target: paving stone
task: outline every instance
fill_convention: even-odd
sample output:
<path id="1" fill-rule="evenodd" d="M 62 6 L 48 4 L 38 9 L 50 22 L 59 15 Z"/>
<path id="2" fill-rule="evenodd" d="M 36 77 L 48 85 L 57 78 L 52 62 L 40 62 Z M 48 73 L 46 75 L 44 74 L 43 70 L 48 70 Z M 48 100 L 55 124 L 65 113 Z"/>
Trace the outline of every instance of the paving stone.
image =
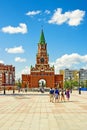
<path id="1" fill-rule="evenodd" d="M 7 95 L 5 95 L 5 96 L 0 93 L 0 130 L 41 130 L 68 130 L 66 129 L 73 130 L 86 130 L 87 126 L 87 92 L 82 92 L 81 96 L 80 94 L 79 96 L 78 91 L 73 91 L 73 93 L 71 95 L 70 101 L 61 102 L 61 101 L 58 103 L 53 103 L 49 102 L 49 94 L 46 92 L 43 94 L 36 92 L 29 92 L 26 94 L 17 94 L 13 96 L 13 95 L 7 92 L 6 91 Z"/>

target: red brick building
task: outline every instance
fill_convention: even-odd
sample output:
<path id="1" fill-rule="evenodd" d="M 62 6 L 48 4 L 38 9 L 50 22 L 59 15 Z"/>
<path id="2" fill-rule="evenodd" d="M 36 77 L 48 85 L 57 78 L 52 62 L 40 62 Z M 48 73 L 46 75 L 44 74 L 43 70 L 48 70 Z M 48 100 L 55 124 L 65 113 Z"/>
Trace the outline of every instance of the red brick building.
<path id="1" fill-rule="evenodd" d="M 0 64 L 0 86 L 5 86 L 3 85 L 8 86 L 10 86 L 14 84 L 15 82 L 15 67 L 14 67 L 11 65 L 5 65 L 1 63 Z"/>
<path id="2" fill-rule="evenodd" d="M 42 29 L 40 39 L 38 45 L 38 51 L 36 55 L 36 63 L 34 67 L 32 65 L 30 69 L 30 74 L 22 74 L 22 81 L 23 87 L 24 87 L 26 83 L 29 88 L 37 88 L 41 86 L 42 85 L 44 85 L 46 87 L 54 87 L 56 86 L 63 87 L 63 75 L 61 75 L 55 74 L 55 69 L 53 65 L 52 68 L 49 64 L 49 56 L 47 52 L 47 44 L 46 44 L 43 30 Z"/>

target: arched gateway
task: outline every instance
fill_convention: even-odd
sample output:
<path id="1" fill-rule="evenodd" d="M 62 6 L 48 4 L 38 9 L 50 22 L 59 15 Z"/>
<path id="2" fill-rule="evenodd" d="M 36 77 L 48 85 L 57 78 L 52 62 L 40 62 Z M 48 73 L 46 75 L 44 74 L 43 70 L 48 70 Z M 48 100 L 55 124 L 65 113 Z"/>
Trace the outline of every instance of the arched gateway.
<path id="1" fill-rule="evenodd" d="M 47 44 L 46 44 L 43 30 L 41 30 L 41 34 L 40 39 L 38 45 L 38 51 L 36 55 L 36 62 L 35 67 L 31 66 L 30 70 L 30 74 L 22 74 L 22 83 L 23 87 L 24 87 L 26 83 L 29 88 L 38 88 L 39 86 L 39 81 L 42 79 L 46 81 L 46 86 L 44 87 L 51 87 L 49 88 L 53 87 L 52 88 L 57 86 L 62 87 L 63 87 L 63 75 L 61 75 L 55 74 L 55 69 L 53 65 L 51 68 L 48 62 L 49 62 L 49 56 L 47 52 Z"/>
<path id="2" fill-rule="evenodd" d="M 40 79 L 38 83 L 40 85 L 37 85 L 41 88 L 47 87 L 46 86 L 46 80 L 42 79 Z"/>

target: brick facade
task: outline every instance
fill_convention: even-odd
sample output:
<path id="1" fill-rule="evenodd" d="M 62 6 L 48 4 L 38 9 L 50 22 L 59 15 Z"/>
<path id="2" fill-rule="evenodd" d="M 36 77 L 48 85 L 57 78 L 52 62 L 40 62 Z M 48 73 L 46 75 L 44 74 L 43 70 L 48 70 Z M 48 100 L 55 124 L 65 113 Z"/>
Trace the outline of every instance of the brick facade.
<path id="1" fill-rule="evenodd" d="M 38 88 L 40 85 L 39 86 L 40 82 L 39 82 L 41 79 L 45 81 L 45 87 L 54 87 L 56 86 L 63 87 L 63 75 L 55 75 L 55 70 L 54 66 L 50 66 L 49 63 L 49 55 L 47 53 L 47 45 L 45 41 L 43 30 L 41 32 L 40 40 L 38 44 L 38 51 L 36 55 L 36 63 L 34 67 L 32 65 L 30 69 L 30 74 L 26 75 L 27 74 L 22 74 L 22 83 L 23 87 L 24 87 L 26 83 L 29 88 Z"/>
<path id="2" fill-rule="evenodd" d="M 15 82 L 15 67 L 14 67 L 11 65 L 5 65 L 0 63 L 0 86 L 4 86 L 5 84 L 5 86 L 9 85 L 13 85 Z"/>

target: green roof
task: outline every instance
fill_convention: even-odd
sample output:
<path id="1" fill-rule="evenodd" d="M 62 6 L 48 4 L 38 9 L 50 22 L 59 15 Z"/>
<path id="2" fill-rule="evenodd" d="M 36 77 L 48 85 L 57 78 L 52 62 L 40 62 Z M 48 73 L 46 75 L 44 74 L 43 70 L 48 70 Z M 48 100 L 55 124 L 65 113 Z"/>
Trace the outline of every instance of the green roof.
<path id="1" fill-rule="evenodd" d="M 41 30 L 40 41 L 39 39 L 39 44 L 45 44 L 45 39 L 43 30 Z"/>

